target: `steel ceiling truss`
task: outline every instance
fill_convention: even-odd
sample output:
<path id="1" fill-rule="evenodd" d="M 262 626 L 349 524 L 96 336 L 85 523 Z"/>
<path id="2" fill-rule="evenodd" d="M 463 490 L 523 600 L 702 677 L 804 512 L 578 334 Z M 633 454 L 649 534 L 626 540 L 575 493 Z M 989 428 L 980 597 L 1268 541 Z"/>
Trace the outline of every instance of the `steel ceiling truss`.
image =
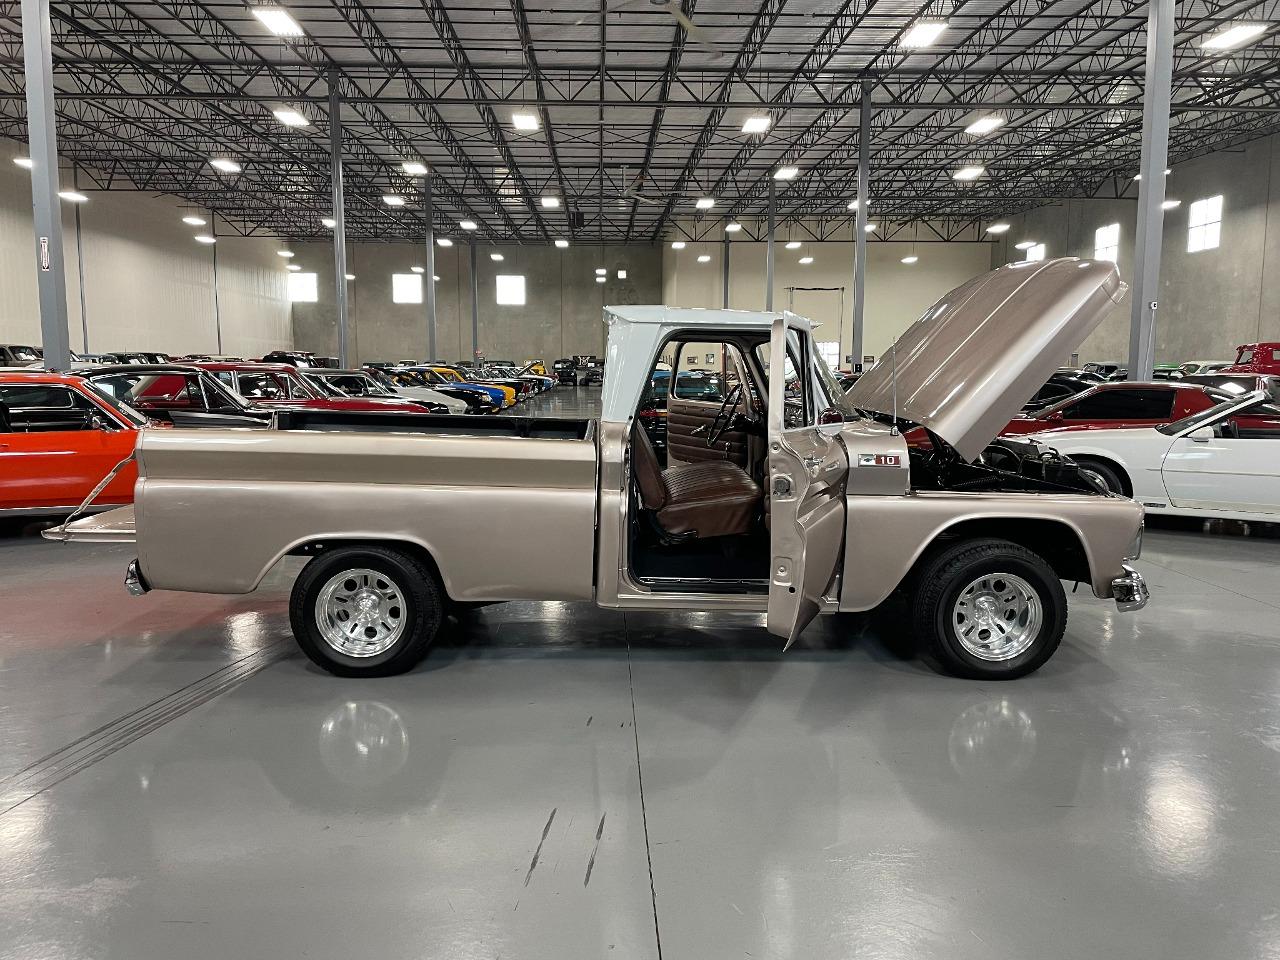
<path id="1" fill-rule="evenodd" d="M 856 117 L 862 80 L 873 81 L 871 215 L 879 238 L 978 239 L 983 222 L 1066 197 L 1131 194 L 1140 145 L 1146 5 L 1132 0 L 917 0 L 908 8 L 881 0 L 752 0 L 681 0 L 681 10 L 703 29 L 695 44 L 662 8 L 611 8 L 595 0 L 420 0 L 410 6 L 335 0 L 291 8 L 307 35 L 287 40 L 271 35 L 241 3 L 227 0 L 53 0 L 52 10 L 60 149 L 85 189 L 131 189 L 172 195 L 219 214 L 233 231 L 298 239 L 322 237 L 329 210 L 327 100 L 332 77 L 342 102 L 349 233 L 358 238 L 420 239 L 423 234 L 422 183 L 401 169 L 406 159 L 420 159 L 433 169 L 436 232 L 457 235 L 459 220 L 475 220 L 482 241 L 546 242 L 555 237 L 614 243 L 672 236 L 713 237 L 727 218 L 740 219 L 754 237 L 776 167 L 794 163 L 803 174 L 779 189 L 779 222 L 813 240 L 848 235 L 858 153 Z M 1214 53 L 1201 46 L 1205 38 L 1233 21 L 1278 22 L 1280 0 L 1183 0 L 1178 9 L 1170 157 L 1179 161 L 1280 131 L 1280 29 L 1239 50 Z M 0 0 L 0 136 L 26 138 L 18 0 Z M 947 18 L 950 29 L 929 51 L 907 50 L 899 41 L 920 19 Z M 985 111 L 999 111 L 1007 123 L 990 137 L 969 137 L 962 128 Z M 305 112 L 313 126 L 285 129 L 270 113 L 284 103 Z M 769 133 L 747 137 L 739 129 L 751 113 L 770 116 Z M 982 164 L 988 172 L 974 183 L 957 183 L 950 173 L 965 164 Z M 234 157 L 244 169 L 228 177 L 207 165 L 212 156 Z M 512 111 L 535 112 L 537 131 L 513 130 Z M 693 202 L 705 194 L 718 201 L 708 216 L 694 217 Z M 393 210 L 380 197 L 394 192 L 409 202 Z M 539 197 L 561 197 L 559 208 L 542 208 Z"/>

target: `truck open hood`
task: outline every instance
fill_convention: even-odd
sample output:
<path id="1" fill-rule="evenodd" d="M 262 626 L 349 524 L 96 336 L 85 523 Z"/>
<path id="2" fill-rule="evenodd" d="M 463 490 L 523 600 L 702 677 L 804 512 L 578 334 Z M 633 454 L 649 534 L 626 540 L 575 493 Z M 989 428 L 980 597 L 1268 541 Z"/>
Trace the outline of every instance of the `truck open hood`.
<path id="1" fill-rule="evenodd" d="M 848 401 L 858 408 L 890 415 L 894 410 L 896 368 L 896 414 L 931 430 L 972 462 L 1124 295 L 1126 288 L 1113 262 L 1064 258 L 1011 264 L 968 281 L 939 300 L 901 335 L 894 346 L 847 392 Z"/>

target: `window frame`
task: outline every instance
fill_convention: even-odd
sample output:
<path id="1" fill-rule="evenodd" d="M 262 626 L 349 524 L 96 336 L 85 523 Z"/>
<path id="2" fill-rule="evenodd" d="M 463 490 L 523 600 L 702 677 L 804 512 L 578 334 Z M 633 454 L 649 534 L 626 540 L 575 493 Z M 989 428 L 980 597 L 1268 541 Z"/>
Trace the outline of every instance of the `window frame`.
<path id="1" fill-rule="evenodd" d="M 1216 249 L 1221 246 L 1221 230 L 1223 219 L 1224 194 L 1217 194 L 1191 202 L 1188 211 L 1187 253 L 1193 253 Z"/>

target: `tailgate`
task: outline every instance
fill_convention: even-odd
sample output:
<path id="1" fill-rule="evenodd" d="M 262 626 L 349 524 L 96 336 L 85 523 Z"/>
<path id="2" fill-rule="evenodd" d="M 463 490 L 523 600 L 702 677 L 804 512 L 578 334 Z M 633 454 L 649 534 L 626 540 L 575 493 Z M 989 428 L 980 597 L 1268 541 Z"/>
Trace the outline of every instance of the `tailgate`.
<path id="1" fill-rule="evenodd" d="M 132 542 L 136 541 L 134 505 L 129 505 L 113 509 L 66 524 L 43 531 L 42 536 L 48 540 L 86 542 Z"/>

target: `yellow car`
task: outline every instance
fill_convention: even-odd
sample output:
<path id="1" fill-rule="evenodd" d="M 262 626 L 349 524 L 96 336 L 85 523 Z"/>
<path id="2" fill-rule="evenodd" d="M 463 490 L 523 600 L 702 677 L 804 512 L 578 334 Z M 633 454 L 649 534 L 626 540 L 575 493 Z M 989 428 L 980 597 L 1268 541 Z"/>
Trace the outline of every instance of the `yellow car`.
<path id="1" fill-rule="evenodd" d="M 484 387 L 488 389 L 501 391 L 504 400 L 501 405 L 504 409 L 513 405 L 516 401 L 516 389 L 500 384 L 482 381 L 473 381 L 465 378 L 452 368 L 443 366 L 432 366 L 428 368 L 450 381 L 465 384 L 471 384 Z"/>
<path id="2" fill-rule="evenodd" d="M 522 371 L 522 372 L 529 373 L 540 376 L 548 376 L 545 361 L 541 359 L 528 359 Z"/>

